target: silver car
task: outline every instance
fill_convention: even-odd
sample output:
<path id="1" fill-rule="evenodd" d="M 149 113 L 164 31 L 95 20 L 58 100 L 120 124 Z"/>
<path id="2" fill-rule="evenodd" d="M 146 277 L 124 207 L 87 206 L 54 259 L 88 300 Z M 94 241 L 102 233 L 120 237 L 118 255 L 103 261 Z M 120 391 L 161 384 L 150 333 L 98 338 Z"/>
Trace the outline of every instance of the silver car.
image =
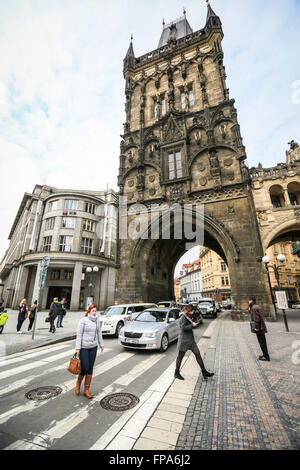
<path id="1" fill-rule="evenodd" d="M 180 316 L 180 310 L 176 308 L 152 308 L 144 311 L 133 321 L 124 326 L 121 330 L 119 336 L 119 344 L 126 348 L 150 350 L 159 350 L 162 352 L 166 352 L 170 343 L 177 340 L 180 332 L 179 322 Z"/>

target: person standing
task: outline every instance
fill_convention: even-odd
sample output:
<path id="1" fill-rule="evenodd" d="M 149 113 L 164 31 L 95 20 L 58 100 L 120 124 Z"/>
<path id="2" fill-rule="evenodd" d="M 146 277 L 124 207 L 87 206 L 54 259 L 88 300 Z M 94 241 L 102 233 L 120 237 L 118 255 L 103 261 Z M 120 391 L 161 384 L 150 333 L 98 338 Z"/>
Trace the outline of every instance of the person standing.
<path id="1" fill-rule="evenodd" d="M 254 329 L 252 330 L 256 335 L 263 354 L 262 356 L 259 356 L 259 360 L 264 361 L 270 361 L 270 358 L 267 345 L 266 336 L 267 330 L 266 326 L 263 312 L 260 306 L 256 302 L 256 298 L 252 296 L 249 300 L 249 305 L 251 317 L 251 321 L 254 322 Z"/>
<path id="2" fill-rule="evenodd" d="M 17 333 L 20 334 L 22 333 L 21 329 L 22 325 L 27 317 L 28 315 L 28 309 L 27 300 L 25 299 L 23 299 L 19 306 L 19 310 L 17 328 Z"/>
<path id="3" fill-rule="evenodd" d="M 2 306 L 0 308 L 0 334 L 2 334 L 3 330 L 8 318 L 7 310 Z"/>
<path id="4" fill-rule="evenodd" d="M 31 307 L 30 309 L 29 320 L 28 332 L 29 332 L 33 329 L 32 328 L 34 321 L 37 309 L 37 301 L 35 301 Z"/>
<path id="5" fill-rule="evenodd" d="M 214 376 L 214 373 L 211 373 L 206 370 L 200 351 L 196 343 L 194 338 L 193 329 L 197 328 L 198 324 L 192 321 L 195 307 L 191 304 L 186 306 L 182 309 L 183 314 L 181 315 L 179 324 L 181 330 L 178 341 L 178 354 L 176 362 L 175 378 L 180 380 L 184 380 L 180 373 L 180 367 L 183 359 L 187 351 L 190 350 L 192 351 L 201 369 L 204 379 Z"/>
<path id="6" fill-rule="evenodd" d="M 84 392 L 84 396 L 89 399 L 93 399 L 93 395 L 89 391 L 92 379 L 94 365 L 96 358 L 99 344 L 102 353 L 104 350 L 104 344 L 102 334 L 102 324 L 97 316 L 97 310 L 95 305 L 84 318 L 81 319 L 78 325 L 76 341 L 76 349 L 75 354 L 80 357 L 81 365 L 81 372 L 77 380 L 75 390 L 76 395 L 80 395 L 80 388 L 84 377 L 85 377 Z"/>
<path id="7" fill-rule="evenodd" d="M 62 311 L 61 314 L 58 315 L 57 324 L 57 328 L 61 327 L 62 328 L 63 328 L 62 321 L 67 312 L 67 303 L 66 298 L 63 298 L 61 302 L 62 307 Z"/>
<path id="8" fill-rule="evenodd" d="M 55 297 L 50 307 L 49 315 L 50 319 L 50 328 L 49 332 L 55 333 L 56 329 L 54 325 L 55 320 L 57 317 L 57 316 L 61 315 L 62 311 L 62 306 L 57 297 Z"/>

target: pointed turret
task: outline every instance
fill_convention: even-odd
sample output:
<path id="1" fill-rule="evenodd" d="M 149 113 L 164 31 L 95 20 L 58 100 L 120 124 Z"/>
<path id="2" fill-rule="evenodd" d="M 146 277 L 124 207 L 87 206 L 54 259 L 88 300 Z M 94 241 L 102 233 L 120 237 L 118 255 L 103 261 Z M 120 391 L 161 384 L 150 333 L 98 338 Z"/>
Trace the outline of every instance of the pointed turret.
<path id="1" fill-rule="evenodd" d="M 206 22 L 208 22 L 208 20 L 212 17 L 217 17 L 217 16 L 213 10 L 210 4 L 210 2 L 211 1 L 207 0 L 207 5 L 208 9 Z"/>
<path id="2" fill-rule="evenodd" d="M 205 29 L 208 32 L 212 32 L 210 31 L 217 32 L 221 32 L 221 35 L 223 39 L 222 23 L 218 15 L 216 15 L 216 14 L 212 8 L 209 0 L 206 0 L 207 4 L 207 15 Z"/>
<path id="3" fill-rule="evenodd" d="M 128 68 L 130 68 L 134 66 L 135 62 L 135 56 L 133 48 L 133 37 L 131 34 L 130 44 L 126 55 L 124 61 L 124 70 Z"/>

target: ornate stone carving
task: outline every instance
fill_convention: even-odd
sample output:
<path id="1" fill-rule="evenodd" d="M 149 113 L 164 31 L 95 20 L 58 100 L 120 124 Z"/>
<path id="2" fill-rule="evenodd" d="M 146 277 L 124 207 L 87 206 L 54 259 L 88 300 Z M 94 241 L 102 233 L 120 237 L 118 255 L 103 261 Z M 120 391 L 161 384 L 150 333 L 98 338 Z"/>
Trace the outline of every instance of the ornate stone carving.
<path id="1" fill-rule="evenodd" d="M 206 177 L 201 177 L 199 181 L 201 186 L 206 186 L 206 185 L 208 181 Z"/>
<path id="2" fill-rule="evenodd" d="M 225 159 L 224 162 L 224 166 L 228 167 L 232 166 L 233 162 L 233 159 L 231 158 L 227 158 L 229 159 Z"/>
<path id="3" fill-rule="evenodd" d="M 181 185 L 179 186 L 175 185 L 177 186 L 172 186 L 170 189 L 170 200 L 171 202 L 182 203 L 184 199 L 184 190 L 182 186 Z"/>

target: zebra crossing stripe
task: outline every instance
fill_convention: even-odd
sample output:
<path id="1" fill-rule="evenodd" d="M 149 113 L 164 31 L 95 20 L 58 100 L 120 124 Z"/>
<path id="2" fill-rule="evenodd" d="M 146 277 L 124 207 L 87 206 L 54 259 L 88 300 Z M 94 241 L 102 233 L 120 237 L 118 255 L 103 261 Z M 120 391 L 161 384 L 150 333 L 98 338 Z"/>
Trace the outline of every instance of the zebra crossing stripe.
<path id="1" fill-rule="evenodd" d="M 43 354 L 51 353 L 54 351 L 56 351 L 70 347 L 70 344 L 66 344 L 62 345 L 51 348 L 44 349 L 43 351 L 38 351 L 26 355 L 24 354 L 21 356 L 16 357 L 11 359 L 5 359 L 0 361 L 0 368 L 3 367 L 14 364 L 18 362 L 26 361 L 26 360 L 34 358 Z"/>
<path id="2" fill-rule="evenodd" d="M 0 415 L 0 425 L 5 423 L 19 414 L 29 412 L 42 406 L 48 403 L 51 399 L 46 401 L 36 402 L 30 402 L 15 407 Z M 95 367 L 93 376 L 96 377 L 96 376 L 104 373 L 108 370 L 112 369 L 136 354 L 135 352 L 122 352 L 113 358 Z M 72 379 L 60 385 L 63 389 L 62 393 L 66 393 L 74 389 L 75 385 L 75 378 Z"/>
<path id="3" fill-rule="evenodd" d="M 48 447 L 52 445 L 56 439 L 60 439 L 71 431 L 77 426 L 90 416 L 90 412 L 92 407 L 110 393 L 118 393 L 122 391 L 126 385 L 128 385 L 142 375 L 165 356 L 155 354 L 140 363 L 108 386 L 99 394 L 89 401 L 87 405 L 78 410 L 75 411 L 66 417 L 59 421 L 49 429 L 39 432 L 39 434 L 45 436 Z M 40 438 L 33 437 L 35 438 L 29 443 L 24 443 L 24 441 L 16 441 L 3 450 L 15 450 L 20 449 L 25 450 L 29 450 L 40 443 Z M 46 450 L 45 440 L 42 449 Z M 73 389 L 74 387 L 74 380 L 73 382 Z"/>

